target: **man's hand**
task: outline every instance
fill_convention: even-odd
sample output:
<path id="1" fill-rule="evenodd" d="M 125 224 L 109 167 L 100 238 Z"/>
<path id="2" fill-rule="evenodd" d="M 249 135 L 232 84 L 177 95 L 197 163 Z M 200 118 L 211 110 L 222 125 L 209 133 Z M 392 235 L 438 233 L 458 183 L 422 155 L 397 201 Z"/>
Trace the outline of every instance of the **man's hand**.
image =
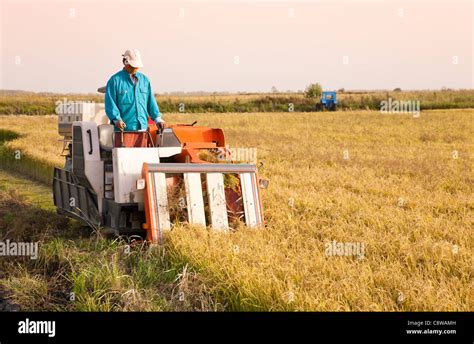
<path id="1" fill-rule="evenodd" d="M 160 130 L 161 131 L 163 131 L 166 126 L 166 122 L 162 119 L 160 118 L 162 117 L 158 117 L 155 121 L 156 124 Z"/>
<path id="2" fill-rule="evenodd" d="M 124 122 L 120 120 L 116 121 L 115 120 L 115 125 L 118 129 L 123 130 L 124 130 L 124 129 L 126 126 Z"/>

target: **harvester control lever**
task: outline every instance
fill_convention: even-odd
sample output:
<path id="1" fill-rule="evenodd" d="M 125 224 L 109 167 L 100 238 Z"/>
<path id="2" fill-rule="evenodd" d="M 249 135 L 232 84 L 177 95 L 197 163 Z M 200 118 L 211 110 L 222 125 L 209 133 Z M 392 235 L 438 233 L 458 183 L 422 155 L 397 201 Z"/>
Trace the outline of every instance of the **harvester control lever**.
<path id="1" fill-rule="evenodd" d="M 91 129 L 87 130 L 87 133 L 89 137 L 90 149 L 88 153 L 90 156 L 93 152 L 92 136 L 91 130 L 89 130 Z"/>

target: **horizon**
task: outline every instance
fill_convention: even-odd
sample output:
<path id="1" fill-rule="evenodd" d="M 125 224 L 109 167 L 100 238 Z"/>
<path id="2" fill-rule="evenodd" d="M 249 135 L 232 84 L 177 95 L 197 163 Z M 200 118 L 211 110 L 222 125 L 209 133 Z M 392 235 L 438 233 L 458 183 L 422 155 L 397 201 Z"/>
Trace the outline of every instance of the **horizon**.
<path id="1" fill-rule="evenodd" d="M 170 96 L 187 95 L 191 96 L 208 95 L 246 95 L 273 94 L 277 95 L 286 94 L 301 94 L 305 92 L 303 88 L 302 90 L 278 90 L 277 92 L 267 91 L 187 91 L 175 91 L 153 92 L 154 95 L 163 96 L 169 95 Z M 370 93 L 393 92 L 438 92 L 453 92 L 472 91 L 474 88 L 457 88 L 444 87 L 436 89 L 408 89 L 400 88 L 400 90 L 390 89 L 341 89 L 337 90 L 331 89 L 323 89 L 323 91 L 334 91 L 340 93 L 344 93 L 348 94 L 353 93 Z M 64 92 L 33 91 L 23 90 L 0 89 L 0 94 L 5 93 L 23 93 L 41 95 L 97 95 L 104 94 L 101 92 Z"/>

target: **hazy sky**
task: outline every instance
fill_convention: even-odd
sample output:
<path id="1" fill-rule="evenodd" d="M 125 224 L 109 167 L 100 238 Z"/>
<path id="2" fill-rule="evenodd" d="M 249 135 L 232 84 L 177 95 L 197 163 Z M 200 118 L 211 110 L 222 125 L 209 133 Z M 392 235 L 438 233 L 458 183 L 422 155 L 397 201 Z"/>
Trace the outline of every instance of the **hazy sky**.
<path id="1" fill-rule="evenodd" d="M 128 47 L 140 49 L 145 66 L 141 71 L 151 79 L 154 92 L 181 91 L 269 91 L 273 85 L 280 90 L 298 90 L 313 82 L 320 82 L 325 89 L 392 89 L 399 86 L 403 89 L 466 88 L 474 88 L 473 54 L 474 8 L 472 0 L 428 0 L 316 1 L 178 1 L 36 0 L 0 0 L 1 57 L 0 88 L 60 92 L 93 92 L 106 83 L 110 76 L 122 68 L 121 55 Z"/>

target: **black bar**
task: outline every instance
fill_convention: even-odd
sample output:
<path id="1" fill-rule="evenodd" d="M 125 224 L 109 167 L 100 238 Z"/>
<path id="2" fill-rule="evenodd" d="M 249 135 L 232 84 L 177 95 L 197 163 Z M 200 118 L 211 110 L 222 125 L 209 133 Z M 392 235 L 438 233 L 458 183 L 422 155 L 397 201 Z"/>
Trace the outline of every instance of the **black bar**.
<path id="1" fill-rule="evenodd" d="M 1 344 L 16 343 L 57 343 L 78 342 L 93 343 L 99 338 L 107 339 L 107 342 L 154 343 L 164 342 L 166 337 L 197 342 L 198 339 L 213 339 L 222 343 L 232 340 L 242 339 L 243 343 L 252 342 L 256 339 L 262 339 L 261 343 L 269 343 L 269 338 L 275 338 L 278 342 L 299 343 L 337 343 L 341 342 L 354 343 L 365 342 L 390 343 L 473 343 L 473 313 L 0 313 L 0 340 Z M 46 334 L 19 334 L 19 323 L 28 321 L 55 321 L 55 337 L 50 337 Z M 424 331 L 429 330 L 455 330 L 457 333 L 443 334 L 408 334 L 407 331 L 418 330 Z M 455 325 L 444 325 L 448 321 L 455 322 Z M 282 340 L 287 336 L 291 341 Z"/>

